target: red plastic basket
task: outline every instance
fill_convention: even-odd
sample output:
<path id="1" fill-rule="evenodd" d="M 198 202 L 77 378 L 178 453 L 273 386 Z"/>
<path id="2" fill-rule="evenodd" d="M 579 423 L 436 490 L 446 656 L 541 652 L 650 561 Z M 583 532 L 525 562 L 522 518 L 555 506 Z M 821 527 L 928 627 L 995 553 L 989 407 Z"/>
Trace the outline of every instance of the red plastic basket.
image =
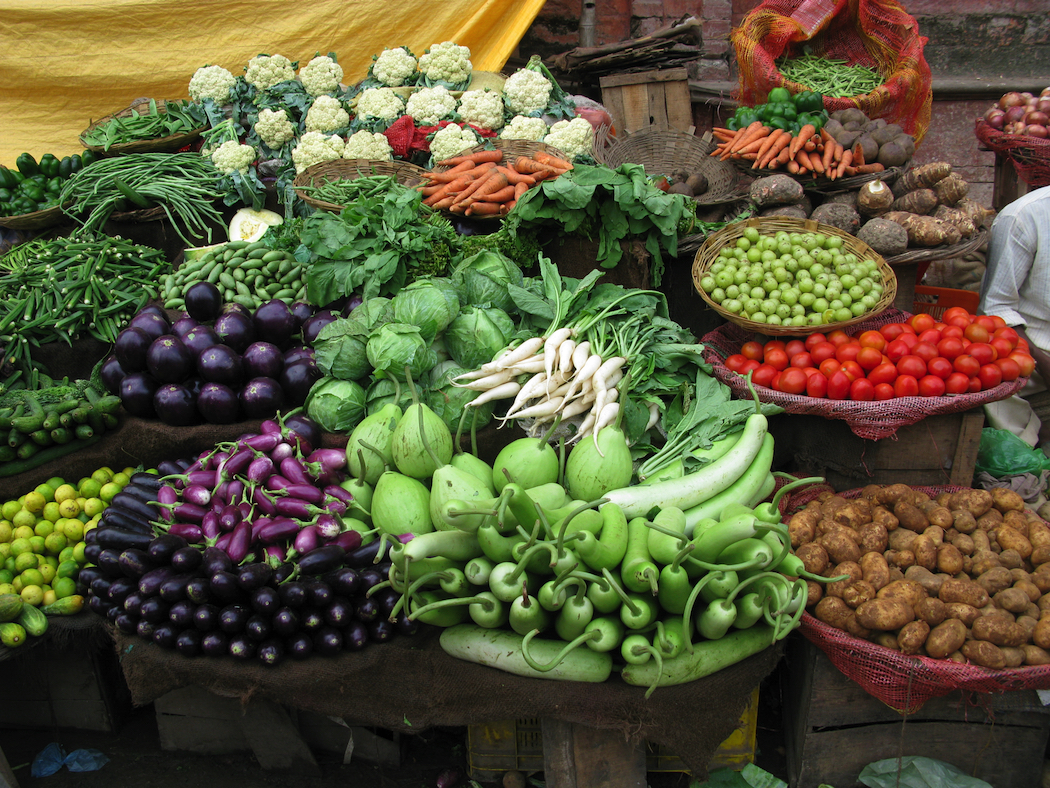
<path id="1" fill-rule="evenodd" d="M 913 313 L 921 312 L 929 314 L 939 320 L 947 309 L 953 307 L 962 307 L 972 314 L 976 314 L 979 302 L 979 294 L 973 291 L 917 285 L 914 289 L 916 299 L 914 303 Z"/>

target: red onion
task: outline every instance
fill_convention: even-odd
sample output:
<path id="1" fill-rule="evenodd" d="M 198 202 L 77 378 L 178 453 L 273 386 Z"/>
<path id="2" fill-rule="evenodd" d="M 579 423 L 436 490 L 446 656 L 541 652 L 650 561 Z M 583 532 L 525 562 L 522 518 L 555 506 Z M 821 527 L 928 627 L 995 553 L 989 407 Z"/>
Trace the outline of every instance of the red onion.
<path id="1" fill-rule="evenodd" d="M 1042 125 L 1029 125 L 1025 127 L 1024 134 L 1027 136 L 1045 139 L 1050 137 L 1047 127 Z"/>
<path id="2" fill-rule="evenodd" d="M 985 122 L 994 129 L 1002 130 L 1005 124 L 1005 112 L 997 107 L 993 107 L 986 112 L 984 116 Z"/>
<path id="3" fill-rule="evenodd" d="M 1020 93 L 1015 91 L 1011 91 L 1004 94 L 999 101 L 999 108 L 1005 110 L 1017 106 L 1023 106 L 1025 102 L 1025 98 Z"/>
<path id="4" fill-rule="evenodd" d="M 1005 121 L 1007 124 L 1022 121 L 1027 113 L 1027 108 L 1023 105 L 1012 105 L 1005 110 Z"/>
<path id="5" fill-rule="evenodd" d="M 1038 126 L 1046 126 L 1050 121 L 1050 117 L 1047 113 L 1036 110 L 1028 112 L 1024 120 L 1027 126 L 1037 125 Z"/>

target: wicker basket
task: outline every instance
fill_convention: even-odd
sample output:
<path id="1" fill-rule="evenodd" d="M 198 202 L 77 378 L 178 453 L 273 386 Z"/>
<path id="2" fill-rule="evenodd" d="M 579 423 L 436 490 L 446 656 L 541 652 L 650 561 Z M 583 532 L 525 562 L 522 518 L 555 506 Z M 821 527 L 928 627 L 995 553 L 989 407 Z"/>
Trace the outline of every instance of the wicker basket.
<path id="1" fill-rule="evenodd" d="M 869 319 L 892 305 L 896 296 L 897 285 L 895 273 L 883 257 L 870 248 L 866 243 L 839 229 L 810 219 L 801 220 L 784 217 L 755 217 L 742 221 L 733 223 L 708 237 L 697 253 L 693 263 L 692 274 L 696 290 L 713 309 L 727 320 L 746 329 L 774 336 L 805 336 L 816 330 L 827 331 L 846 328 Z M 870 258 L 875 260 L 882 275 L 883 292 L 874 307 L 870 310 L 849 320 L 818 325 L 794 326 L 771 325 L 747 319 L 726 309 L 711 299 L 700 285 L 701 280 L 718 257 L 721 248 L 736 241 L 744 236 L 744 229 L 755 226 L 763 235 L 781 231 L 801 233 L 820 233 L 841 238 L 843 242 L 842 249 L 855 254 L 860 258 Z"/>
<path id="2" fill-rule="evenodd" d="M 856 175 L 832 180 L 822 176 L 818 176 L 813 173 L 795 174 L 783 169 L 753 169 L 750 161 L 739 159 L 730 159 L 737 169 L 755 177 L 760 177 L 777 174 L 787 175 L 802 184 L 805 189 L 824 194 L 830 194 L 858 189 L 869 181 L 880 180 L 890 185 L 904 172 L 912 166 L 910 162 L 900 167 L 890 167 L 878 172 Z"/>
<path id="3" fill-rule="evenodd" d="M 570 162 L 572 157 L 555 147 L 542 142 L 522 139 L 504 139 L 496 137 L 488 139 L 484 142 L 461 151 L 456 155 L 464 155 L 491 149 L 501 150 L 505 160 L 511 160 L 519 156 L 531 156 L 537 152 L 541 151 Z M 434 172 L 441 172 L 451 168 L 451 165 L 436 165 L 432 168 Z"/>
<path id="4" fill-rule="evenodd" d="M 389 175 L 402 185 L 413 187 L 424 182 L 426 178 L 426 170 L 408 162 L 358 159 L 336 159 L 312 165 L 297 175 L 293 182 L 293 187 L 298 197 L 315 209 L 339 213 L 345 206 L 317 199 L 304 191 L 302 187 L 313 187 L 329 181 L 349 180 L 376 175 Z"/>
<path id="5" fill-rule="evenodd" d="M 746 195 L 746 188 L 740 188 L 740 174 L 730 162 L 722 161 L 710 155 L 716 144 L 710 133 L 700 136 L 675 131 L 644 129 L 619 138 L 608 147 L 600 150 L 595 148 L 596 160 L 613 169 L 626 162 L 641 164 L 649 175 L 667 175 L 678 169 L 704 175 L 708 181 L 708 190 L 694 199 L 699 205 L 708 205 L 732 202 Z"/>
<path id="6" fill-rule="evenodd" d="M 114 144 L 107 149 L 103 146 L 86 144 L 83 138 L 90 132 L 116 118 L 127 118 L 137 113 L 141 114 L 149 112 L 150 99 L 138 99 L 125 109 L 113 113 L 91 123 L 80 135 L 80 140 L 86 149 L 103 156 L 112 156 L 137 153 L 164 152 L 175 152 L 196 141 L 207 128 L 207 125 L 184 133 L 150 140 L 139 140 L 131 142 Z M 166 113 L 166 101 L 157 101 L 157 113 Z"/>
<path id="7" fill-rule="evenodd" d="M 928 263 L 943 260 L 960 258 L 984 246 L 987 241 L 988 232 L 981 228 L 974 235 L 955 244 L 937 247 L 913 249 L 900 254 L 886 258 L 886 262 L 892 266 L 909 264 Z"/>
<path id="8" fill-rule="evenodd" d="M 47 209 L 24 214 L 0 217 L 0 226 L 15 230 L 41 230 L 59 225 L 66 221 L 66 215 L 58 205 Z"/>

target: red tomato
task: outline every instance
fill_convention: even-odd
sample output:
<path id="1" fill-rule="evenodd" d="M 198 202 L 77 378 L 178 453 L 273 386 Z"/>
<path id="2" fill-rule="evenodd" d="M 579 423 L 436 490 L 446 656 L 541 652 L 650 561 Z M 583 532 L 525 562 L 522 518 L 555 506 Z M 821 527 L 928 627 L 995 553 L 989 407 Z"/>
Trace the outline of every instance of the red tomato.
<path id="1" fill-rule="evenodd" d="M 909 354 L 910 348 L 904 340 L 898 338 L 888 343 L 885 352 L 888 359 L 893 363 L 897 363 L 900 359 Z"/>
<path id="2" fill-rule="evenodd" d="M 896 365 L 898 372 L 901 376 L 909 376 L 915 378 L 916 380 L 926 374 L 927 370 L 927 365 L 924 359 L 915 355 L 906 355 L 899 360 Z"/>
<path id="3" fill-rule="evenodd" d="M 768 340 L 763 346 L 764 353 L 767 353 L 771 350 L 776 349 L 781 350 L 785 350 L 786 346 L 786 342 L 779 340 Z"/>
<path id="4" fill-rule="evenodd" d="M 878 330 L 886 339 L 889 342 L 899 337 L 905 330 L 904 325 L 900 323 L 891 323 L 881 326 Z"/>
<path id="5" fill-rule="evenodd" d="M 886 337 L 879 331 L 875 330 L 868 330 L 861 333 L 857 340 L 862 347 L 869 347 L 874 348 L 879 351 L 883 351 L 888 341 Z"/>
<path id="6" fill-rule="evenodd" d="M 968 353 L 976 359 L 981 366 L 993 363 L 998 356 L 998 353 L 992 345 L 980 342 L 973 342 L 967 349 Z"/>
<path id="7" fill-rule="evenodd" d="M 1002 370 L 995 363 L 990 363 L 981 366 L 978 375 L 983 390 L 991 389 L 1003 382 Z"/>
<path id="8" fill-rule="evenodd" d="M 866 376 L 865 372 L 856 361 L 847 361 L 842 364 L 842 370 L 851 381 L 860 378 L 865 378 Z"/>
<path id="9" fill-rule="evenodd" d="M 997 353 L 997 358 L 1001 358 L 1009 355 L 1015 349 L 1016 343 L 1004 337 L 993 337 L 989 343 Z"/>
<path id="10" fill-rule="evenodd" d="M 813 366 L 805 367 L 802 368 L 805 373 L 809 377 L 816 375 L 823 377 L 823 376 L 819 369 Z"/>
<path id="11" fill-rule="evenodd" d="M 993 338 L 1005 338 L 1015 344 L 1015 346 L 1019 338 L 1017 331 L 1013 328 L 1008 326 L 1004 326 L 996 329 L 993 333 Z"/>
<path id="12" fill-rule="evenodd" d="M 909 375 L 899 375 L 894 384 L 895 397 L 918 396 L 918 382 L 916 377 Z"/>
<path id="13" fill-rule="evenodd" d="M 1008 356 L 1019 364 L 1020 372 L 1020 376 L 1025 377 L 1030 377 L 1034 370 L 1034 359 L 1026 352 L 1016 350 Z"/>
<path id="14" fill-rule="evenodd" d="M 789 360 L 789 366 L 801 368 L 812 367 L 814 366 L 814 362 L 810 353 L 806 351 L 801 351 L 791 356 Z"/>
<path id="15" fill-rule="evenodd" d="M 898 338 L 902 341 L 910 348 L 913 347 L 919 341 L 917 335 L 914 333 L 905 332 Z"/>
<path id="16" fill-rule="evenodd" d="M 926 397 L 943 396 L 946 388 L 945 380 L 934 375 L 926 375 L 918 380 L 918 392 L 920 396 Z"/>
<path id="17" fill-rule="evenodd" d="M 820 332 L 814 332 L 809 334 L 804 341 L 807 351 L 812 351 L 813 346 L 821 342 L 826 341 L 826 337 L 824 333 Z"/>
<path id="18" fill-rule="evenodd" d="M 743 365 L 747 362 L 747 358 L 741 354 L 732 354 L 725 359 L 725 366 L 732 371 L 736 373 L 741 373 Z"/>
<path id="19" fill-rule="evenodd" d="M 779 382 L 780 390 L 786 393 L 799 395 L 805 393 L 807 389 L 807 375 L 800 369 L 796 367 L 789 367 L 781 373 Z"/>
<path id="20" fill-rule="evenodd" d="M 964 354 L 957 357 L 953 361 L 953 366 L 956 371 L 964 374 L 969 378 L 976 377 L 981 365 L 972 355 Z"/>
<path id="21" fill-rule="evenodd" d="M 791 339 L 786 343 L 785 350 L 789 357 L 808 350 L 802 340 L 796 339 Z"/>
<path id="22" fill-rule="evenodd" d="M 850 342 L 844 343 L 837 346 L 835 357 L 841 362 L 845 362 L 851 360 L 855 360 L 861 348 L 858 342 L 851 340 Z"/>
<path id="23" fill-rule="evenodd" d="M 873 347 L 867 346 L 862 346 L 856 356 L 856 361 L 865 372 L 869 372 L 882 363 L 883 355 L 881 351 Z"/>
<path id="24" fill-rule="evenodd" d="M 927 362 L 927 370 L 929 374 L 945 380 L 954 372 L 954 368 L 952 362 L 946 358 L 937 356 Z"/>
<path id="25" fill-rule="evenodd" d="M 789 359 L 785 350 L 778 348 L 766 349 L 764 357 L 764 363 L 769 365 L 779 371 L 785 369 L 789 364 Z"/>
<path id="26" fill-rule="evenodd" d="M 953 372 L 945 381 L 945 394 L 954 394 L 967 393 L 969 385 L 969 378 L 964 374 L 960 372 Z"/>
<path id="27" fill-rule="evenodd" d="M 1005 321 L 1003 319 L 996 316 L 986 315 L 979 315 L 974 317 L 973 322 L 985 328 L 990 334 L 999 327 L 1005 325 Z"/>
<path id="28" fill-rule="evenodd" d="M 922 340 L 919 340 L 911 350 L 911 354 L 917 356 L 927 363 L 932 359 L 938 357 L 938 351 L 936 345 Z"/>
<path id="29" fill-rule="evenodd" d="M 867 379 L 877 386 L 883 383 L 891 385 L 898 375 L 897 369 L 895 365 L 891 363 L 881 363 L 877 366 L 867 373 Z"/>
<path id="30" fill-rule="evenodd" d="M 752 359 L 747 359 L 742 366 L 740 373 L 741 375 L 745 375 L 749 372 L 752 372 L 760 366 L 760 361 Z"/>
<path id="31" fill-rule="evenodd" d="M 893 385 L 889 383 L 879 383 L 874 386 L 874 399 L 880 401 L 892 399 L 896 396 Z"/>
<path id="32" fill-rule="evenodd" d="M 948 325 L 941 332 L 943 338 L 952 338 L 963 339 L 963 328 L 958 326 Z"/>
<path id="33" fill-rule="evenodd" d="M 990 318 L 992 325 L 990 329 L 993 331 L 1006 326 L 1005 320 L 1001 317 L 997 315 L 993 315 L 989 316 L 985 316 Z"/>
<path id="34" fill-rule="evenodd" d="M 780 391 L 780 380 L 782 375 L 782 371 L 776 371 L 770 383 L 769 387 L 777 391 Z"/>
<path id="35" fill-rule="evenodd" d="M 835 329 L 828 333 L 826 337 L 828 341 L 837 346 L 854 340 L 842 329 Z"/>
<path id="36" fill-rule="evenodd" d="M 1026 352 L 1030 352 L 1030 347 L 1028 341 L 1023 337 L 1019 336 L 1016 348 L 1014 349 L 1019 350 Z"/>
<path id="37" fill-rule="evenodd" d="M 970 323 L 972 316 L 964 307 L 958 306 L 954 306 L 946 309 L 941 318 L 946 323 L 950 323 L 953 318 L 961 317 Z"/>
<path id="38" fill-rule="evenodd" d="M 967 393 L 976 393 L 982 391 L 982 386 L 981 379 L 976 375 L 969 378 Z"/>
<path id="39" fill-rule="evenodd" d="M 842 365 L 836 358 L 829 358 L 819 364 L 817 369 L 828 378 L 835 372 L 840 370 Z"/>
<path id="40" fill-rule="evenodd" d="M 909 318 L 907 322 L 916 333 L 920 333 L 928 329 L 932 328 L 937 321 L 930 314 L 921 312 L 913 315 Z"/>
<path id="41" fill-rule="evenodd" d="M 820 365 L 826 359 L 831 358 L 835 358 L 836 352 L 836 346 L 830 342 L 826 341 L 821 341 L 813 346 L 809 351 L 815 364 Z"/>
<path id="42" fill-rule="evenodd" d="M 849 393 L 849 398 L 856 401 L 870 401 L 874 399 L 874 386 L 871 382 L 864 378 L 858 378 L 851 383 Z"/>
<path id="43" fill-rule="evenodd" d="M 990 338 L 990 332 L 986 326 L 976 321 L 968 325 L 964 330 L 964 336 L 973 342 L 978 343 L 987 343 Z"/>
<path id="44" fill-rule="evenodd" d="M 942 336 L 941 331 L 936 328 L 931 328 L 921 332 L 918 336 L 920 342 L 926 342 L 935 345 L 941 340 Z"/>
<path id="45" fill-rule="evenodd" d="M 939 355 L 949 360 L 953 360 L 963 353 L 963 346 L 960 339 L 952 336 L 946 336 L 937 343 L 937 350 Z"/>
<path id="46" fill-rule="evenodd" d="M 806 386 L 806 392 L 807 396 L 819 398 L 823 398 L 827 396 L 828 388 L 828 378 L 818 372 L 808 376 Z"/>
<path id="47" fill-rule="evenodd" d="M 838 370 L 829 377 L 828 382 L 827 395 L 829 399 L 842 400 L 848 396 L 851 382 L 843 370 Z"/>
<path id="48" fill-rule="evenodd" d="M 763 357 L 763 348 L 762 344 L 756 341 L 748 341 L 743 344 L 740 353 L 746 358 L 761 361 Z"/>
<path id="49" fill-rule="evenodd" d="M 1000 368 L 1003 381 L 1012 381 L 1017 379 L 1020 375 L 1020 367 L 1016 361 L 1009 357 L 998 358 L 994 363 Z"/>
<path id="50" fill-rule="evenodd" d="M 777 372 L 775 368 L 767 364 L 762 364 L 752 372 L 752 382 L 756 385 L 769 388 L 773 378 Z"/>

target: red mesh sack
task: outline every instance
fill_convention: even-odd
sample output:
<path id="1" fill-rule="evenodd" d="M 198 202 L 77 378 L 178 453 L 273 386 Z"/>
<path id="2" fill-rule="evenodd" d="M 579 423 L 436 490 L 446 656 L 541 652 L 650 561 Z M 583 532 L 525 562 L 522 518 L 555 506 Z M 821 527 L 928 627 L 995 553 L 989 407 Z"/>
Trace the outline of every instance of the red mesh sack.
<path id="1" fill-rule="evenodd" d="M 876 440 L 892 437 L 900 427 L 916 423 L 929 416 L 962 412 L 1011 396 L 1022 388 L 1028 378 L 1020 378 L 981 392 L 937 397 L 901 397 L 883 401 L 834 400 L 782 393 L 766 387 L 754 386 L 760 400 L 782 406 L 787 413 L 814 415 L 845 421 L 855 435 L 863 439 Z M 702 337 L 704 359 L 713 367 L 712 374 L 731 389 L 737 398 L 751 398 L 751 393 L 744 378 L 728 369 L 723 362 L 730 354 L 739 353 L 744 342 L 761 337 L 735 324 L 727 323 Z M 895 322 L 904 322 L 910 315 L 892 307 L 851 327 L 850 333 L 854 335 Z"/>
<path id="2" fill-rule="evenodd" d="M 1050 140 L 1025 135 L 1011 134 L 996 130 L 982 119 L 977 121 L 975 132 L 978 139 L 985 147 L 1009 159 L 1022 180 L 1031 187 L 1036 188 L 1050 185 Z"/>
<path id="3" fill-rule="evenodd" d="M 997 670 L 918 655 L 908 655 L 853 636 L 849 633 L 826 624 L 808 613 L 802 615 L 800 630 L 803 636 L 823 651 L 835 667 L 877 699 L 899 712 L 909 714 L 916 712 L 931 698 L 945 696 L 957 690 L 975 693 L 999 693 L 1018 690 L 1050 689 L 1050 666 L 1034 666 Z M 814 486 L 792 496 L 787 508 L 788 512 L 799 510 L 823 488 Z M 913 488 L 934 497 L 940 493 L 960 490 L 965 488 L 950 486 Z M 860 489 L 838 493 L 846 499 L 859 497 Z"/>
<path id="4" fill-rule="evenodd" d="M 731 32 L 739 73 L 738 102 L 752 106 L 762 102 L 773 87 L 784 86 L 796 93 L 806 87 L 782 77 L 775 62 L 778 58 L 806 52 L 873 69 L 884 77 L 884 84 L 869 93 L 846 98 L 825 97 L 824 104 L 828 112 L 857 106 L 870 118 L 884 118 L 899 125 L 919 143 L 928 129 L 932 107 L 932 74 L 922 52 L 927 39 L 919 35 L 917 22 L 896 0 L 765 0 Z"/>

